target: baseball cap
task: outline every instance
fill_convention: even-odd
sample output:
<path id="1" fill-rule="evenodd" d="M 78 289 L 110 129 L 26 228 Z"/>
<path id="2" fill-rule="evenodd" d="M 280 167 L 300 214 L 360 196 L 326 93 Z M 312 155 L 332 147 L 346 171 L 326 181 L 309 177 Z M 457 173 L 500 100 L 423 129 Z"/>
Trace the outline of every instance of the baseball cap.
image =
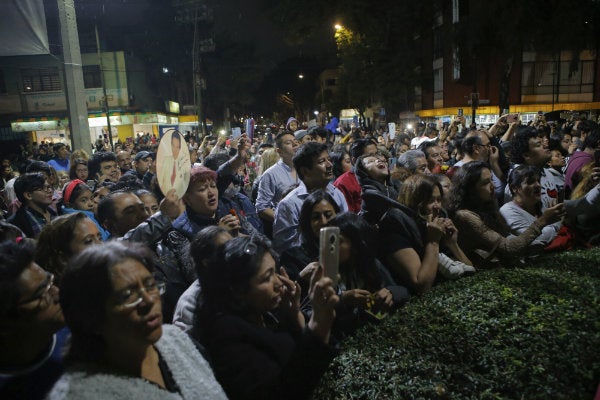
<path id="1" fill-rule="evenodd" d="M 308 131 L 306 130 L 298 130 L 294 132 L 294 135 L 296 140 L 300 140 L 307 135 L 308 135 Z"/>
<path id="2" fill-rule="evenodd" d="M 149 157 L 155 158 L 154 157 L 153 153 L 146 151 L 141 151 L 137 153 L 134 158 L 135 161 L 139 161 L 141 159 L 145 159 Z"/>

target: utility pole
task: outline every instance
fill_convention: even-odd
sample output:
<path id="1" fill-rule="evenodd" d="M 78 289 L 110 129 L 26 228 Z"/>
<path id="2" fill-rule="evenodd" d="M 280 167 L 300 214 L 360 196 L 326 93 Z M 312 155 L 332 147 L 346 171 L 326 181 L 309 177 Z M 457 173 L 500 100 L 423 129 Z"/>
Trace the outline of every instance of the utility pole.
<path id="1" fill-rule="evenodd" d="M 201 54 L 214 51 L 215 45 L 211 38 L 202 38 L 201 23 L 212 21 L 213 17 L 212 10 L 200 0 L 179 0 L 174 3 L 177 14 L 176 21 L 182 24 L 193 24 L 194 33 L 192 49 L 192 59 L 193 63 L 192 68 L 195 112 L 198 120 L 196 138 L 206 135 L 206 126 L 204 119 L 202 105 L 202 90 L 206 90 L 206 82 L 202 72 L 202 65 Z M 193 13 L 189 12 L 193 8 Z"/>
<path id="2" fill-rule="evenodd" d="M 71 142 L 73 149 L 82 149 L 90 152 L 92 149 L 88 119 L 88 112 L 84 87 L 82 63 L 78 35 L 75 9 L 73 0 L 57 0 L 61 33 L 61 39 L 63 50 L 65 89 L 69 121 L 69 127 L 71 138 Z"/>
<path id="3" fill-rule="evenodd" d="M 196 140 L 199 141 L 201 137 L 205 136 L 202 112 L 202 83 L 203 81 L 201 73 L 200 47 L 199 40 L 198 8 L 196 6 L 194 16 L 194 34 L 192 54 L 193 62 L 193 78 L 194 100 L 196 108 L 197 120 Z"/>
<path id="4" fill-rule="evenodd" d="M 110 121 L 109 105 L 108 100 L 105 81 L 104 77 L 104 73 L 102 57 L 100 47 L 99 35 L 98 31 L 97 24 L 95 24 L 95 34 L 100 71 L 100 76 L 103 93 L 103 109 L 106 114 L 107 126 L 110 146 L 112 151 L 114 152 L 114 148 L 112 132 Z"/>

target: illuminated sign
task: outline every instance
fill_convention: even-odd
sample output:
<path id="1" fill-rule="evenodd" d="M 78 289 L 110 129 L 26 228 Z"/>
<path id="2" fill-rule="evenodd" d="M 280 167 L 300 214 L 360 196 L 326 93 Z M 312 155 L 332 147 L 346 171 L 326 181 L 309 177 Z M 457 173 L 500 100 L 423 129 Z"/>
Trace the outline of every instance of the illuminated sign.
<path id="1" fill-rule="evenodd" d="M 169 101 L 165 101 L 165 107 L 166 111 L 170 113 L 179 114 L 180 112 L 180 106 L 178 102 Z"/>

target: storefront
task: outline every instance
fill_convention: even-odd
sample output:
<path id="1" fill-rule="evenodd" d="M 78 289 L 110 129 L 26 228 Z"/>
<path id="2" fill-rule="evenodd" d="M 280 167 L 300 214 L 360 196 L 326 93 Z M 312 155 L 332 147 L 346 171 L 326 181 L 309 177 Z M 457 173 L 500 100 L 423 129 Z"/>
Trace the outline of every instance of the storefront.
<path id="1" fill-rule="evenodd" d="M 166 129 L 179 127 L 178 117 L 159 113 L 111 113 L 109 118 L 113 142 L 125 142 L 139 136 L 149 133 L 158 138 Z M 55 143 L 60 142 L 71 145 L 70 135 L 68 129 L 68 119 L 30 118 L 32 119 L 21 119 L 11 122 L 11 131 L 26 133 L 31 143 L 40 143 L 44 141 L 48 143 Z M 108 134 L 108 121 L 105 113 L 88 114 L 88 122 L 90 130 L 90 141 L 94 143 Z"/>
<path id="2" fill-rule="evenodd" d="M 519 113 L 522 123 L 527 123 L 535 118 L 540 110 L 546 115 L 551 114 L 554 116 L 556 112 L 564 110 L 573 111 L 577 111 L 586 116 L 586 118 L 596 120 L 600 106 L 600 102 L 588 102 L 584 103 L 571 103 L 537 104 L 515 105 L 509 108 L 508 113 Z M 415 111 L 415 114 L 422 120 L 426 122 L 451 122 L 458 114 L 459 107 L 449 107 L 445 108 Z M 499 117 L 500 111 L 499 106 L 481 106 L 476 109 L 476 114 L 475 121 L 478 126 L 486 126 L 494 124 Z M 466 119 L 468 126 L 472 121 L 472 109 L 468 106 L 463 108 L 463 113 Z"/>

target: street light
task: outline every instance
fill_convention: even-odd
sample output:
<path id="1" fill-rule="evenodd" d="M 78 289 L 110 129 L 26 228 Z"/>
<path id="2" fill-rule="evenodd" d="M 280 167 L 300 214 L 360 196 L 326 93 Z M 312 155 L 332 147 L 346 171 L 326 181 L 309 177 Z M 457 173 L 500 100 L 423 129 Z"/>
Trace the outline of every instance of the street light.
<path id="1" fill-rule="evenodd" d="M 344 28 L 343 27 L 341 24 L 335 24 L 334 27 L 336 31 L 338 31 Z"/>
<path id="2" fill-rule="evenodd" d="M 304 77 L 304 76 L 301 72 L 298 76 L 299 79 L 303 79 Z"/>

